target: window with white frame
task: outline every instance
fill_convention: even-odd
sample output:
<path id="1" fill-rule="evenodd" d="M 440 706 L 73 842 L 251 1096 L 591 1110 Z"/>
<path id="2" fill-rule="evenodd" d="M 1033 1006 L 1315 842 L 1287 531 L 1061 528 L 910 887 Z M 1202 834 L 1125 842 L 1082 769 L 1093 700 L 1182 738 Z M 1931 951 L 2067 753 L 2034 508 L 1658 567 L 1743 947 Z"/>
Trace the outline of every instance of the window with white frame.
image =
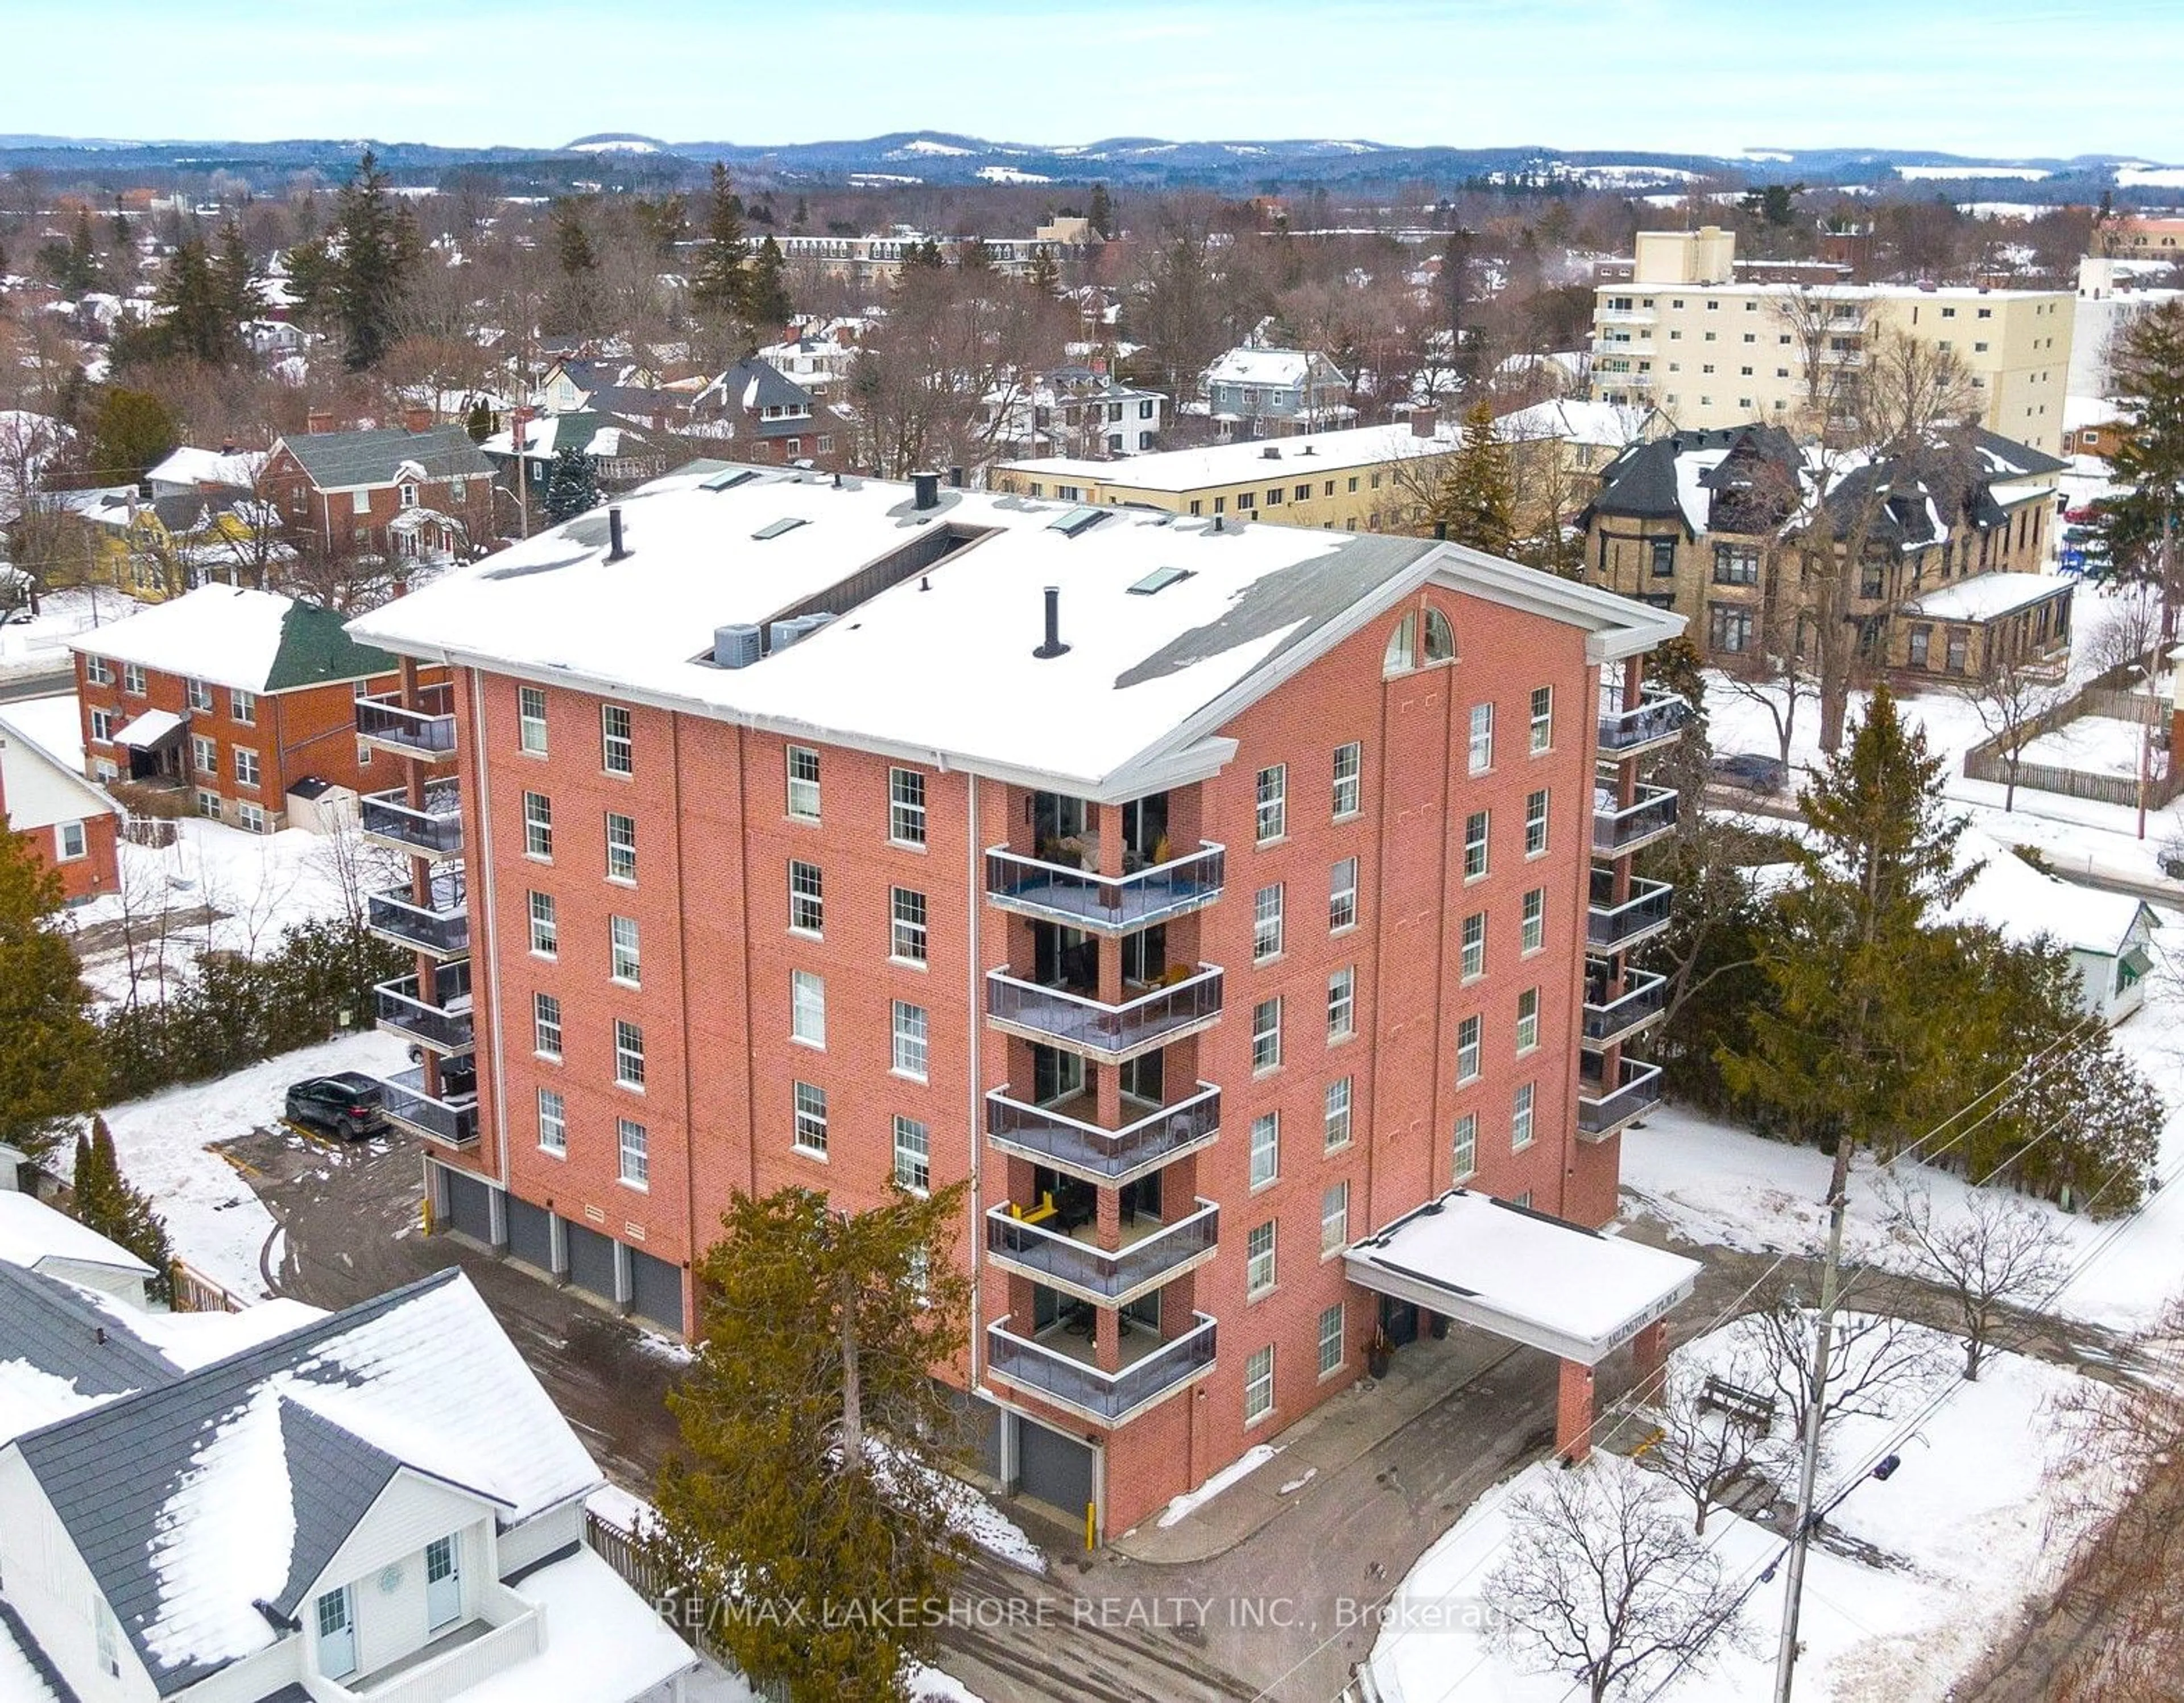
<path id="1" fill-rule="evenodd" d="M 1284 946 L 1284 891 L 1281 884 L 1276 883 L 1258 888 L 1254 898 L 1253 957 L 1255 963 L 1266 961 L 1280 954 Z"/>
<path id="2" fill-rule="evenodd" d="M 794 971 L 792 974 L 792 1039 L 822 1049 L 827 1044 L 826 991 L 823 978 L 812 971 Z"/>
<path id="3" fill-rule="evenodd" d="M 1481 1018 L 1474 1014 L 1461 1020 L 1458 1026 L 1456 1054 L 1457 1082 L 1465 1082 L 1476 1079 L 1481 1072 Z"/>
<path id="4" fill-rule="evenodd" d="M 927 964 L 928 946 L 927 900 L 924 893 L 894 887 L 890 891 L 890 955 L 897 960 L 921 965 Z"/>
<path id="5" fill-rule="evenodd" d="M 1384 673 L 1391 675 L 1408 671 L 1417 666 L 1417 644 L 1418 614 L 1413 610 L 1404 615 L 1390 636 L 1384 650 Z"/>
<path id="6" fill-rule="evenodd" d="M 1276 1223 L 1272 1220 L 1251 1228 L 1247 1234 L 1246 1261 L 1247 1297 L 1256 1298 L 1273 1288 L 1276 1277 Z"/>
<path id="7" fill-rule="evenodd" d="M 562 1055 L 563 1045 L 562 1009 L 558 997 L 542 992 L 534 993 L 534 1052 L 542 1056 L 557 1060 Z"/>
<path id="8" fill-rule="evenodd" d="M 1262 845 L 1280 838 L 1285 834 L 1286 812 L 1285 802 L 1286 765 L 1276 765 L 1257 771 L 1255 785 L 1255 840 Z"/>
<path id="9" fill-rule="evenodd" d="M 621 813 L 607 812 L 605 817 L 606 873 L 610 880 L 632 885 L 637 879 L 637 833 L 634 818 Z M 550 824 L 548 840 L 550 849 Z"/>
<path id="10" fill-rule="evenodd" d="M 793 860 L 788 863 L 788 925 L 790 931 L 817 938 L 823 933 L 823 875 L 818 865 L 806 861 Z"/>
<path id="11" fill-rule="evenodd" d="M 816 749 L 793 745 L 787 749 L 787 813 L 792 820 L 816 823 L 821 820 L 821 755 Z"/>
<path id="12" fill-rule="evenodd" d="M 256 696 L 250 692 L 239 689 L 231 689 L 230 701 L 231 719 L 242 725 L 255 725 Z"/>
<path id="13" fill-rule="evenodd" d="M 523 686 L 518 687 L 518 719 L 519 751 L 527 754 L 543 756 L 549 753 L 549 739 L 546 716 L 546 693 L 543 687 Z"/>
<path id="14" fill-rule="evenodd" d="M 1516 1088 L 1513 1099 L 1512 1124 L 1512 1152 L 1521 1151 L 1531 1145 L 1534 1139 L 1535 1084 L 1527 1082 Z"/>
<path id="15" fill-rule="evenodd" d="M 1333 756 L 1332 815 L 1338 821 L 1358 813 L 1361 807 L 1362 743 L 1350 742 L 1335 747 Z"/>
<path id="16" fill-rule="evenodd" d="M 214 695 L 211 685 L 203 680 L 191 677 L 187 682 L 186 687 L 188 706 L 193 711 L 209 713 L 214 710 Z"/>
<path id="17" fill-rule="evenodd" d="M 123 688 L 130 695 L 142 697 L 147 694 L 149 687 L 146 669 L 140 663 L 125 663 L 123 675 Z"/>
<path id="18" fill-rule="evenodd" d="M 1463 873 L 1466 880 L 1481 878 L 1489 872 L 1488 841 L 1490 822 L 1490 811 L 1481 810 L 1468 814 L 1465 823 L 1463 855 Z"/>
<path id="19" fill-rule="evenodd" d="M 110 743 L 114 719 L 113 712 L 102 709 L 92 709 L 89 715 L 92 741 L 99 743 Z"/>
<path id="20" fill-rule="evenodd" d="M 828 1133 L 827 1094 L 822 1088 L 799 1081 L 794 1084 L 794 1121 L 793 1145 L 800 1151 L 819 1157 L 827 1155 Z"/>
<path id="21" fill-rule="evenodd" d="M 610 919 L 610 979 L 631 986 L 638 986 L 641 981 L 641 958 L 639 926 L 636 919 L 612 915 Z"/>
<path id="22" fill-rule="evenodd" d="M 1468 771 L 1474 776 L 1490 771 L 1493 762 L 1494 721 L 1494 705 L 1490 703 L 1473 705 L 1470 710 L 1468 751 Z"/>
<path id="23" fill-rule="evenodd" d="M 1520 1055 L 1535 1049 L 1539 1044 L 1540 1013 L 1540 989 L 1535 987 L 1523 990 L 1518 996 L 1515 1032 L 1516 1050 Z"/>
<path id="24" fill-rule="evenodd" d="M 1249 1183 L 1253 1188 L 1275 1181 L 1279 1174 L 1279 1118 L 1277 1111 L 1269 1111 L 1256 1116 L 1251 1126 L 1249 1157 Z"/>
<path id="25" fill-rule="evenodd" d="M 1541 788 L 1528 793 L 1526 804 L 1524 837 L 1524 854 L 1528 857 L 1539 855 L 1547 849 L 1550 789 Z"/>
<path id="26" fill-rule="evenodd" d="M 626 706 L 606 703 L 601 708 L 602 765 L 606 773 L 627 776 L 633 774 L 633 745 L 632 711 Z"/>
<path id="27" fill-rule="evenodd" d="M 532 891 L 528 893 L 528 907 L 530 950 L 550 958 L 558 953 L 558 926 L 556 900 L 552 894 Z"/>
<path id="28" fill-rule="evenodd" d="M 1254 1007 L 1251 1043 L 1251 1058 L 1254 1071 L 1270 1070 L 1279 1066 L 1282 1060 L 1281 1001 L 1279 995 L 1257 1003 Z"/>
<path id="29" fill-rule="evenodd" d="M 528 857 L 550 861 L 553 850 L 553 829 L 551 801 L 548 795 L 526 791 L 522 796 L 522 810 L 525 833 L 525 854 Z"/>
<path id="30" fill-rule="evenodd" d="M 552 1155 L 566 1155 L 566 1124 L 565 1099 L 559 1091 L 540 1087 L 537 1091 L 538 1144 L 542 1150 Z"/>
<path id="31" fill-rule="evenodd" d="M 1347 1181 L 1337 1181 L 1323 1188 L 1321 1210 L 1321 1244 L 1323 1255 L 1334 1254 L 1347 1244 L 1348 1237 L 1349 1186 Z"/>
<path id="32" fill-rule="evenodd" d="M 217 741 L 205 736 L 193 735 L 190 737 L 192 771 L 200 777 L 210 777 L 219 774 Z M 100 712 L 94 712 L 95 721 Z"/>
<path id="33" fill-rule="evenodd" d="M 625 1184 L 640 1189 L 649 1188 L 649 1137 L 645 1126 L 627 1118 L 621 1118 L 617 1120 L 618 1132 L 619 1180 Z"/>
<path id="34" fill-rule="evenodd" d="M 1352 1079 L 1346 1076 L 1329 1083 L 1324 1094 L 1323 1150 L 1332 1151 L 1348 1146 L 1352 1138 Z"/>
<path id="35" fill-rule="evenodd" d="M 925 776 L 915 771 L 891 767 L 889 773 L 889 839 L 900 844 L 922 846 L 927 843 L 927 815 Z"/>
<path id="36" fill-rule="evenodd" d="M 1535 755 L 1547 754 L 1553 749 L 1553 689 L 1552 686 L 1540 686 L 1530 693 L 1529 735 L 1529 752 Z"/>
<path id="37" fill-rule="evenodd" d="M 1462 980 L 1470 981 L 1485 974 L 1487 921 L 1487 913 L 1481 911 L 1465 916 L 1460 926 L 1460 974 Z"/>
<path id="38" fill-rule="evenodd" d="M 1274 1347 L 1270 1344 L 1251 1355 L 1246 1360 L 1244 1398 L 1245 1422 L 1247 1427 L 1266 1418 L 1274 1409 Z"/>
<path id="39" fill-rule="evenodd" d="M 199 816 L 214 820 L 219 820 L 222 813 L 222 800 L 216 792 L 200 788 L 196 793 L 197 810 Z"/>
<path id="40" fill-rule="evenodd" d="M 930 1184 L 930 1137 L 926 1123 L 897 1114 L 894 1118 L 894 1174 L 895 1183 L 904 1189 L 922 1195 L 928 1191 Z"/>
<path id="41" fill-rule="evenodd" d="M 1438 609 L 1429 609 L 1425 614 L 1424 659 L 1428 664 L 1455 661 L 1457 650 L 1451 626 L 1445 614 Z M 1379 475 L 1374 475 L 1376 487 Z"/>
<path id="42" fill-rule="evenodd" d="M 1355 1033 L 1355 968 L 1346 966 L 1330 974 L 1329 980 L 1327 1009 L 1328 1038 L 1330 1043 L 1348 1038 Z"/>
<path id="43" fill-rule="evenodd" d="M 1477 1113 L 1468 1112 L 1456 1118 L 1452 1146 L 1452 1180 L 1460 1183 L 1475 1175 L 1477 1168 Z"/>
<path id="44" fill-rule="evenodd" d="M 255 803 L 246 800 L 238 802 L 237 808 L 237 824 L 247 832 L 255 834 L 265 834 L 270 832 L 271 820 L 266 811 Z"/>
<path id="45" fill-rule="evenodd" d="M 1520 949 L 1528 954 L 1543 949 L 1544 941 L 1545 888 L 1529 889 L 1523 896 L 1520 932 Z"/>
<path id="46" fill-rule="evenodd" d="M 255 749 L 237 746 L 233 751 L 235 779 L 239 786 L 255 788 L 260 784 L 261 774 L 259 754 Z"/>
<path id="47" fill-rule="evenodd" d="M 81 860 L 87 854 L 87 843 L 85 825 L 81 821 L 62 821 L 55 826 L 58 861 Z"/>
<path id="48" fill-rule="evenodd" d="M 928 1076 L 929 1045 L 929 1013 L 925 1007 L 899 1000 L 893 1002 L 892 1044 L 892 1068 L 897 1072 L 922 1081 Z"/>
<path id="49" fill-rule="evenodd" d="M 1340 932 L 1355 926 L 1357 919 L 1357 882 L 1358 860 L 1355 856 L 1336 861 L 1330 869 L 1329 920 L 1330 932 Z"/>
<path id="50" fill-rule="evenodd" d="M 625 1020 L 617 1019 L 613 1022 L 616 1080 L 620 1086 L 642 1090 L 645 1082 L 645 1059 L 643 1032 L 639 1027 Z"/>
<path id="51" fill-rule="evenodd" d="M 109 686 L 114 683 L 114 676 L 110 661 L 107 659 L 94 655 L 86 655 L 85 659 L 86 676 L 90 683 Z"/>
<path id="52" fill-rule="evenodd" d="M 1319 1376 L 1323 1378 L 1339 1371 L 1344 1363 L 1345 1307 L 1340 1301 L 1322 1311 L 1318 1316 L 1318 1365 Z"/>

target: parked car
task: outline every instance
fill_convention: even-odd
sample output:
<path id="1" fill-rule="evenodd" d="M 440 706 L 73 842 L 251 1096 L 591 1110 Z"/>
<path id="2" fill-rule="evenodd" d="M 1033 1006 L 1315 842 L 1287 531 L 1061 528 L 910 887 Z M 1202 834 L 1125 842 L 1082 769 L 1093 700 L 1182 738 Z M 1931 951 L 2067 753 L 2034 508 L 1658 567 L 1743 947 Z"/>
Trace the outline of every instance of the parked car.
<path id="1" fill-rule="evenodd" d="M 383 1133 L 387 1127 L 381 1083 L 358 1072 L 344 1072 L 306 1079 L 290 1085 L 286 1094 L 286 1118 L 294 1124 L 320 1129 L 344 1139 L 361 1139 Z"/>
<path id="2" fill-rule="evenodd" d="M 1780 791 L 1788 781 L 1787 767 L 1779 759 L 1758 754 L 1728 754 L 1714 757 L 1711 765 L 1712 777 L 1717 783 L 1768 795 Z"/>

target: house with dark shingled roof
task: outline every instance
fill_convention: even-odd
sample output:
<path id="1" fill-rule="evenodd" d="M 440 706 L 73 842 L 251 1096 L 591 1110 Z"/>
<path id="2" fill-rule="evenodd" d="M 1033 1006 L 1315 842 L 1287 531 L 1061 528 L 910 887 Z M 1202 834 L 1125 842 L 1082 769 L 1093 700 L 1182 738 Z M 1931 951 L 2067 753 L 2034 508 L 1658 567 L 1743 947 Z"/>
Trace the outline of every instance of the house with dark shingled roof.
<path id="1" fill-rule="evenodd" d="M 324 415 L 313 416 L 313 431 L 280 438 L 269 454 L 260 487 L 277 508 L 292 541 L 313 543 L 320 553 L 339 559 L 367 554 L 442 562 L 466 557 L 495 536 L 493 465 L 460 425 L 433 425 L 421 409 L 404 426 L 333 431 Z"/>

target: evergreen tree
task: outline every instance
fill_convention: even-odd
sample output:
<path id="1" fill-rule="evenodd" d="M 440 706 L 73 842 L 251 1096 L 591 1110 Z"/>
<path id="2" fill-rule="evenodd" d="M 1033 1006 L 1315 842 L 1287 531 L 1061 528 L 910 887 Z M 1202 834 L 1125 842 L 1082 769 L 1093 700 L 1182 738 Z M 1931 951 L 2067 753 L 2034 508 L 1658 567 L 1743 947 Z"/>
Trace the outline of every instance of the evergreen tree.
<path id="1" fill-rule="evenodd" d="M 465 416 L 465 431 L 474 442 L 482 444 L 499 430 L 498 417 L 488 401 L 482 397 L 474 399 Z"/>
<path id="2" fill-rule="evenodd" d="M 1092 189 L 1088 214 L 1088 221 L 1092 231 L 1102 239 L 1112 239 L 1115 234 L 1115 219 L 1113 203 L 1109 192 L 1104 182 L 1096 182 Z"/>
<path id="3" fill-rule="evenodd" d="M 237 323 L 222 298 L 222 287 L 202 242 L 193 239 L 181 244 L 164 270 L 155 300 L 164 313 L 157 326 L 155 342 L 164 353 L 215 365 L 226 365 L 240 347 Z"/>
<path id="4" fill-rule="evenodd" d="M 1726 1051 L 1719 1062 L 1730 1088 L 1782 1111 L 1795 1134 L 1834 1144 L 1836 1191 L 1847 1182 L 1852 1150 L 1861 1144 L 1892 1151 L 1912 1126 L 1947 1102 L 1961 1075 L 1940 1015 L 1961 992 L 1953 942 L 1927 925 L 1932 913 L 1960 896 L 1974 872 L 1957 869 L 1956 847 L 1966 819 L 1947 813 L 1942 793 L 1942 760 L 1929 754 L 1924 731 L 1906 728 L 1889 687 L 1881 684 L 1852 735 L 1798 796 L 1808 835 L 1793 853 L 1799 880 L 1780 899 L 1778 925 L 1760 955 L 1773 1006 L 1751 1015 L 1754 1041 L 1747 1051 Z"/>
<path id="5" fill-rule="evenodd" d="M 958 246 L 958 264 L 962 272 L 984 274 L 993 271 L 993 261 L 991 253 L 983 239 L 974 236 L 964 240 Z"/>
<path id="6" fill-rule="evenodd" d="M 72 298 L 96 289 L 103 280 L 98 250 L 88 211 L 79 211 L 69 238 L 47 242 L 39 250 L 39 262 L 57 287 Z"/>
<path id="7" fill-rule="evenodd" d="M 553 460 L 543 507 L 546 523 L 555 526 L 599 505 L 601 498 L 589 458 L 579 448 L 572 445 L 558 450 Z"/>
<path id="8" fill-rule="evenodd" d="M 148 1196 L 129 1184 L 122 1172 L 110 1132 L 103 1117 L 94 1117 L 89 1135 L 78 1135 L 75 1152 L 74 1208 L 77 1220 L 142 1259 L 157 1275 L 146 1284 L 152 1300 L 163 1302 L 171 1299 L 173 1254 L 164 1222 Z"/>
<path id="9" fill-rule="evenodd" d="M 797 1695 L 855 1703 L 899 1699 L 904 1660 L 930 1656 L 935 1630 L 926 1611 L 944 1600 L 964 1550 L 947 1517 L 953 1488 L 927 1461 L 951 1456 L 956 1415 L 929 1368 L 952 1361 L 966 1345 L 970 1284 L 950 1246 L 964 1198 L 960 1183 L 922 1199 L 904 1194 L 871 1212 L 836 1213 L 820 1194 L 793 1187 L 760 1199 L 739 1195 L 723 1220 L 725 1236 L 699 1264 L 703 1347 L 682 1385 L 667 1398 L 682 1428 L 682 1454 L 661 1472 L 656 1502 L 664 1524 L 656 1541 L 686 1590 L 707 1604 L 738 1599 L 755 1611 L 713 1622 L 736 1661 L 755 1678 L 790 1679 Z M 877 1603 L 915 1604 L 918 1611 L 877 1621 L 858 1611 Z"/>
<path id="10" fill-rule="evenodd" d="M 422 246 L 410 212 L 389 192 L 389 180 L 367 148 L 354 175 L 337 198 L 335 232 L 339 255 L 329 262 L 328 302 L 341 336 L 344 363 L 352 372 L 376 367 L 398 337 L 400 316 L 409 285 L 422 257 Z"/>
<path id="11" fill-rule="evenodd" d="M 2112 562 L 2120 575 L 2159 586 L 2163 599 L 2163 638 L 2176 638 L 2180 602 L 2184 602 L 2184 565 L 2176 559 L 2184 550 L 2175 534 L 2184 521 L 2184 302 L 2168 301 L 2132 320 L 2113 360 L 2114 394 L 2132 426 L 2111 460 L 2116 481 L 2126 493 L 2105 504 L 2103 523 Z"/>
<path id="12" fill-rule="evenodd" d="M 795 310 L 788 288 L 785 258 L 773 236 L 769 234 L 760 241 L 748 275 L 748 315 L 754 326 L 766 333 L 769 340 L 784 333 Z"/>
<path id="13" fill-rule="evenodd" d="M 1058 298 L 1061 292 L 1061 280 L 1059 268 L 1051 253 L 1042 248 L 1034 257 L 1027 280 L 1032 290 L 1045 296 Z"/>
<path id="14" fill-rule="evenodd" d="M 86 1013 L 90 1002 L 71 945 L 57 924 L 62 902 L 61 882 L 26 837 L 0 826 L 0 1140 L 36 1155 L 50 1146 L 58 1124 L 98 1104 L 105 1079 L 97 1031 Z"/>
<path id="15" fill-rule="evenodd" d="M 692 279 L 691 295 L 694 308 L 716 320 L 739 320 L 746 318 L 748 245 L 741 203 L 724 164 L 716 161 L 712 170 L 706 232 L 699 262 Z"/>
<path id="16" fill-rule="evenodd" d="M 1496 555 L 1507 555 L 1514 539 L 1513 496 L 1506 448 L 1496 437 L 1490 407 L 1482 399 L 1467 413 L 1461 442 L 1434 494 L 1432 521 L 1446 526 L 1447 539 Z"/>
<path id="17" fill-rule="evenodd" d="M 115 387 L 106 389 L 97 412 L 92 433 L 97 465 L 105 481 L 142 481 L 148 469 L 164 459 L 179 444 L 179 434 L 171 413 L 156 394 Z"/>
<path id="18" fill-rule="evenodd" d="M 237 223 L 231 218 L 223 223 L 210 264 L 217 301 L 228 323 L 231 339 L 240 347 L 242 325 L 259 316 L 263 308 L 262 292 L 245 239 Z"/>

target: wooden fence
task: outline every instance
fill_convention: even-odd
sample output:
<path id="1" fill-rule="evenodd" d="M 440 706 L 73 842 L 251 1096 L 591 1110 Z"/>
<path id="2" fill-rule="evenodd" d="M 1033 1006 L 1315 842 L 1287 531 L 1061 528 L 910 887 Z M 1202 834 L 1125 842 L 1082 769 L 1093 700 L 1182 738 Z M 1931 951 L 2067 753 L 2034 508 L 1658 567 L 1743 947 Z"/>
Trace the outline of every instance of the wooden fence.
<path id="1" fill-rule="evenodd" d="M 171 1308 L 177 1312 L 241 1312 L 248 1303 L 177 1258 L 170 1261 L 170 1273 L 172 1292 Z"/>
<path id="2" fill-rule="evenodd" d="M 672 1606 L 676 1588 L 631 1532 L 588 1508 L 586 1542 L 639 1595 L 666 1613 Z M 742 1672 L 703 1620 L 688 1624 L 683 1617 L 675 1616 L 670 1622 L 673 1630 L 705 1656 L 733 1675 Z M 790 1703 L 791 1695 L 787 1682 L 759 1682 L 745 1678 L 755 1697 L 765 1703 Z"/>
<path id="3" fill-rule="evenodd" d="M 2069 698 L 2029 720 L 2024 745 L 2086 716 L 2098 716 L 2126 721 L 2159 730 L 2168 720 L 2168 704 L 2153 695 L 2126 690 L 2125 681 L 2137 671 L 2110 670 Z M 2016 786 L 2133 809 L 2141 802 L 2138 776 L 2096 773 L 2053 765 L 2020 762 L 2014 776 Z M 2176 797 L 2184 781 L 2175 754 L 2156 745 L 2148 766 L 2143 800 L 2149 810 L 2164 807 Z M 2014 779 L 1998 735 L 1966 751 L 1962 767 L 1966 777 L 2008 787 Z"/>

